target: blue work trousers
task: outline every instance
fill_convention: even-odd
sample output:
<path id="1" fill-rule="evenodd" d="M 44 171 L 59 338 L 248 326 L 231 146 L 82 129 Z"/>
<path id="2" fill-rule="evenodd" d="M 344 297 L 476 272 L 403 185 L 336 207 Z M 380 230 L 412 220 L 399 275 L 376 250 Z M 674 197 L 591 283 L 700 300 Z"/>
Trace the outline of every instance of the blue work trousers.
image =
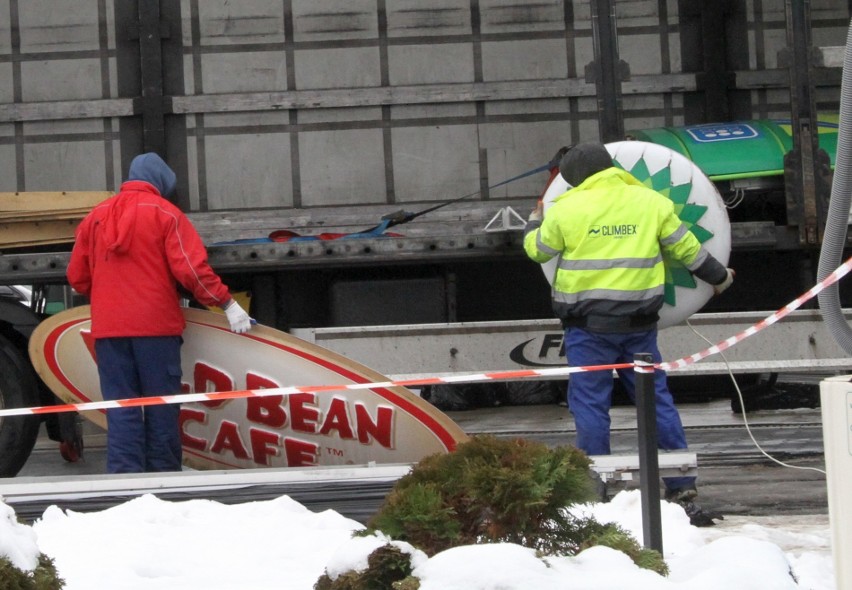
<path id="1" fill-rule="evenodd" d="M 589 455 L 610 455 L 610 410 L 612 402 L 613 380 L 612 370 L 598 370 L 571 374 L 569 379 L 568 403 L 575 420 L 577 437 L 576 446 Z M 656 364 L 662 361 L 657 342 L 657 330 L 623 333 L 598 333 L 579 328 L 568 328 L 565 332 L 565 348 L 570 366 L 585 366 L 632 363 L 636 353 L 651 353 Z M 657 447 L 666 450 L 686 449 L 687 445 L 684 431 L 680 417 L 667 386 L 665 371 L 657 370 L 655 374 L 655 392 L 658 438 Z M 635 402 L 635 384 L 633 368 L 617 370 L 617 372 L 631 400 Z M 666 488 L 671 491 L 695 486 L 695 477 L 663 478 Z"/>
<path id="2" fill-rule="evenodd" d="M 97 338 L 95 346 L 101 390 L 105 401 L 180 393 L 181 387 L 180 336 L 164 337 Z M 178 471 L 182 469 L 182 454 L 179 421 L 180 408 L 178 404 L 107 409 L 107 473 L 124 473 Z"/>

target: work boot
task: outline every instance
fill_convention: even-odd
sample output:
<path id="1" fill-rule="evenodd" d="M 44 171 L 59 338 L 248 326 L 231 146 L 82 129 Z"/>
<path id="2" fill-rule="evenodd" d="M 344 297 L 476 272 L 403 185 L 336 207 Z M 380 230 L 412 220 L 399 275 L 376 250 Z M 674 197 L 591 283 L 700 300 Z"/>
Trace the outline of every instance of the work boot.
<path id="1" fill-rule="evenodd" d="M 683 488 L 672 490 L 667 489 L 664 496 L 666 501 L 682 504 L 686 502 L 691 502 L 697 495 L 697 491 L 695 487 L 690 487 L 686 488 Z"/>
<path id="2" fill-rule="evenodd" d="M 691 501 L 678 502 L 684 509 L 690 520 L 690 524 L 697 527 L 707 527 L 716 525 L 715 520 L 723 520 L 724 516 L 720 512 L 709 510 L 705 510 L 699 505 Z"/>
<path id="3" fill-rule="evenodd" d="M 665 500 L 681 505 L 690 519 L 690 524 L 697 527 L 715 526 L 714 520 L 721 520 L 725 517 L 719 512 L 704 509 L 694 501 L 698 494 L 694 487 L 671 490 L 667 490 L 665 494 Z"/>

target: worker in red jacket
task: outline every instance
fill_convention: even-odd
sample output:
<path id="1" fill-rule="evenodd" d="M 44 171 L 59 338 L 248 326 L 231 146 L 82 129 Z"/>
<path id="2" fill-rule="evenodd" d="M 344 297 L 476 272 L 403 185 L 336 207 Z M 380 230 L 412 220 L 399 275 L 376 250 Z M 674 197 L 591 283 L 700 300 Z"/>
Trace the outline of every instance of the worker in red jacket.
<path id="1" fill-rule="evenodd" d="M 208 264 L 205 246 L 188 218 L 170 201 L 176 186 L 176 175 L 156 153 L 146 153 L 133 158 L 128 176 L 119 193 L 95 207 L 79 225 L 66 276 L 74 289 L 90 298 L 92 321 L 91 331 L 94 339 L 101 389 L 104 400 L 179 393 L 181 389 L 180 349 L 185 322 L 179 303 L 178 284 L 190 292 L 199 303 L 223 308 L 233 332 L 244 333 L 251 328 L 251 318 L 231 296 L 227 287 Z M 178 404 L 107 409 L 107 472 L 114 473 L 173 471 L 181 469 L 182 459 Z"/>

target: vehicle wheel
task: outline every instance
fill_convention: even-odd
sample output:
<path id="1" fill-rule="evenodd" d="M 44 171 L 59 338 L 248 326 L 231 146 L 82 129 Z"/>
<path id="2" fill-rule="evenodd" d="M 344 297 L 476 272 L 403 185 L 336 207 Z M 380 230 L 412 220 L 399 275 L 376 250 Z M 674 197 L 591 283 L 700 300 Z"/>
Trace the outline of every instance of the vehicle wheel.
<path id="1" fill-rule="evenodd" d="M 779 375 L 778 373 L 770 373 L 766 374 L 756 374 L 752 376 L 753 381 L 746 385 L 741 385 L 742 402 L 744 402 L 746 411 L 750 412 L 756 410 L 769 408 L 762 408 L 761 400 L 772 396 L 776 388 Z M 743 414 L 743 404 L 735 390 L 730 393 L 731 406 L 732 412 L 736 414 Z"/>
<path id="2" fill-rule="evenodd" d="M 30 407 L 38 405 L 38 391 L 35 377 L 31 367 L 21 353 L 9 340 L 0 335 L 0 408 Z M 0 477 L 13 477 L 18 473 L 27 460 L 35 444 L 39 432 L 40 416 L 25 416 L 0 417 Z"/>

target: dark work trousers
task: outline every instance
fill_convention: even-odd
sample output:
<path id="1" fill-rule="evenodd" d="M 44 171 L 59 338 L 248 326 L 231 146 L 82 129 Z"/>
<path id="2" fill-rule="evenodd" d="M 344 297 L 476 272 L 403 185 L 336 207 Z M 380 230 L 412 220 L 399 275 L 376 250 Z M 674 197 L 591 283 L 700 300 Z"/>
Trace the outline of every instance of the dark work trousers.
<path id="1" fill-rule="evenodd" d="M 98 338 L 95 345 L 101 389 L 104 401 L 179 393 L 181 389 L 180 336 L 161 337 Z M 181 471 L 182 458 L 179 422 L 180 405 L 168 404 L 134 408 L 107 409 L 107 473 L 120 473 Z"/>
<path id="2" fill-rule="evenodd" d="M 569 379 L 568 403 L 575 420 L 578 447 L 589 455 L 610 455 L 610 410 L 612 402 L 613 379 L 612 370 L 598 370 L 571 374 Z M 570 328 L 565 331 L 565 348 L 570 366 L 587 366 L 632 363 L 636 353 L 651 353 L 656 364 L 662 361 L 657 342 L 657 330 L 623 333 L 598 333 L 579 328 Z M 668 388 L 665 372 L 657 370 L 655 374 L 655 395 L 657 420 L 658 448 L 666 450 L 687 449 L 687 444 L 681 420 Z M 695 477 L 662 478 L 668 491 L 672 491 L 695 486 Z M 635 389 L 634 370 L 630 368 L 617 371 L 630 399 L 635 402 Z"/>

